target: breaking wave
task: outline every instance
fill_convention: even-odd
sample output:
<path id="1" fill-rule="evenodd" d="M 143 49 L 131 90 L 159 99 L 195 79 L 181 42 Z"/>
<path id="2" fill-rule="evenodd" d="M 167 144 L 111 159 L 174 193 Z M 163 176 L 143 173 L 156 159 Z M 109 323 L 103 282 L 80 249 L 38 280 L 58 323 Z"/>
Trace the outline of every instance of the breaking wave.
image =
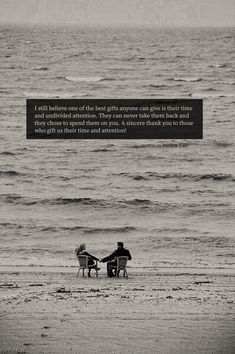
<path id="1" fill-rule="evenodd" d="M 204 92 L 206 91 L 202 92 L 189 93 L 189 96 L 196 98 L 214 98 L 231 97 L 235 97 L 235 95 L 234 93 L 230 93 L 218 92 L 219 93 L 214 92 L 208 93 L 210 92 L 206 93 Z"/>
<path id="2" fill-rule="evenodd" d="M 197 181 L 204 180 L 225 181 L 235 181 L 235 177 L 231 174 L 226 174 L 218 173 L 212 174 L 214 173 L 202 174 L 178 173 L 167 173 L 147 172 L 142 175 L 135 175 L 123 172 L 122 171 L 119 175 L 123 176 L 128 177 L 135 180 L 139 180 L 144 179 L 142 180 L 155 179 L 176 179 L 180 180 Z"/>
<path id="3" fill-rule="evenodd" d="M 96 76 L 92 77 L 80 77 L 70 76 L 66 76 L 65 79 L 66 80 L 68 81 L 81 83 L 84 82 L 90 83 L 94 82 L 98 82 L 106 80 L 108 80 L 108 78 Z"/>
<path id="4" fill-rule="evenodd" d="M 219 84 L 230 85 L 235 85 L 235 81 L 215 81 L 215 83 Z"/>
<path id="5" fill-rule="evenodd" d="M 208 67 L 221 68 L 225 67 L 228 65 L 226 63 L 223 63 L 219 64 L 213 64 Z"/>
<path id="6" fill-rule="evenodd" d="M 88 95 L 84 93 L 55 93 L 37 92 L 25 92 L 24 95 L 26 97 L 33 97 L 50 98 L 66 98 L 79 97 L 83 97 Z"/>
<path id="7" fill-rule="evenodd" d="M 39 71 L 45 71 L 49 70 L 49 68 L 45 66 L 35 66 L 37 67 L 33 67 L 32 70 Z"/>
<path id="8" fill-rule="evenodd" d="M 174 78 L 171 80 L 176 81 L 191 82 L 197 82 L 202 81 L 202 78 L 193 77 L 189 78 L 191 77 L 186 78 L 188 77 L 180 77 L 178 78 Z"/>

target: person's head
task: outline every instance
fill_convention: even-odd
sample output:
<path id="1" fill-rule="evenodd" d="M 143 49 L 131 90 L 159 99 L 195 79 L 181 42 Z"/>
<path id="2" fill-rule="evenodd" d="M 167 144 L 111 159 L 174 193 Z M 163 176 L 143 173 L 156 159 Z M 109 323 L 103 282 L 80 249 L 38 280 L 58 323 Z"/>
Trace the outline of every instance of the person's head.
<path id="1" fill-rule="evenodd" d="M 117 245 L 118 249 L 122 249 L 124 246 L 123 242 L 117 242 Z"/>
<path id="2" fill-rule="evenodd" d="M 79 254 L 83 252 L 85 249 L 86 251 L 86 247 L 85 243 L 84 243 L 80 244 L 80 246 L 78 248 L 77 254 L 78 253 Z"/>

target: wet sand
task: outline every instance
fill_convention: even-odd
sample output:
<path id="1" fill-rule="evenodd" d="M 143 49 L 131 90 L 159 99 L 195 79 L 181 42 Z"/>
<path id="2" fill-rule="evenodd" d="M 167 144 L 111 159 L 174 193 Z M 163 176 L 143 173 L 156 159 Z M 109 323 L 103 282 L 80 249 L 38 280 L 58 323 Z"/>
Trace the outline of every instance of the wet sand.
<path id="1" fill-rule="evenodd" d="M 129 268 L 129 280 L 123 277 L 117 278 L 107 278 L 103 266 L 98 279 L 94 276 L 90 278 L 76 277 L 76 268 L 67 268 L 50 271 L 34 267 L 30 271 L 22 268 L 16 271 L 4 269 L 0 274 L 1 314 L 1 350 L 10 353 L 46 353 L 50 354 L 59 353 L 117 353 L 210 354 L 233 354 L 235 349 L 234 293 L 235 289 L 234 274 L 225 270 L 213 270 L 207 273 L 203 270 L 145 269 Z"/>

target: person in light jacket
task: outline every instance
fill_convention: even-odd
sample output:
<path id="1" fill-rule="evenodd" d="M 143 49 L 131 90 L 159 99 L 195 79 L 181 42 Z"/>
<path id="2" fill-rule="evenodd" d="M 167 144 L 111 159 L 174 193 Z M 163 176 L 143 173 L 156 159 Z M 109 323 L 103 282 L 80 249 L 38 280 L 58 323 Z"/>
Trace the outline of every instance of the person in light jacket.
<path id="1" fill-rule="evenodd" d="M 75 249 L 75 253 L 77 257 L 80 255 L 88 256 L 88 277 L 90 277 L 91 269 L 99 270 L 101 269 L 97 267 L 97 261 L 99 261 L 100 260 L 96 257 L 92 255 L 86 251 L 86 247 L 85 243 L 82 243 L 80 246 Z"/>

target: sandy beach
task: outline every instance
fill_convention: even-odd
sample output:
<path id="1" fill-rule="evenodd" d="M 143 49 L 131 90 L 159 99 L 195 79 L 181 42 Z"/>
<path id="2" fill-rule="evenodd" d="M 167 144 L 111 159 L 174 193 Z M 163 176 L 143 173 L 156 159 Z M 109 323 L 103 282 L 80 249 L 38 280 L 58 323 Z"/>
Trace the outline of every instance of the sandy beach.
<path id="1" fill-rule="evenodd" d="M 90 278 L 76 277 L 76 268 L 58 269 L 42 271 L 36 266 L 29 271 L 23 268 L 16 271 L 4 269 L 0 274 L 1 302 L 1 352 L 14 353 L 98 353 L 123 353 L 206 354 L 232 354 L 235 347 L 234 326 L 234 276 L 230 270 L 214 270 L 209 272 L 189 270 L 145 269 L 129 268 L 129 279 L 123 278 L 106 278 L 104 265 L 97 280 L 94 275 Z"/>

